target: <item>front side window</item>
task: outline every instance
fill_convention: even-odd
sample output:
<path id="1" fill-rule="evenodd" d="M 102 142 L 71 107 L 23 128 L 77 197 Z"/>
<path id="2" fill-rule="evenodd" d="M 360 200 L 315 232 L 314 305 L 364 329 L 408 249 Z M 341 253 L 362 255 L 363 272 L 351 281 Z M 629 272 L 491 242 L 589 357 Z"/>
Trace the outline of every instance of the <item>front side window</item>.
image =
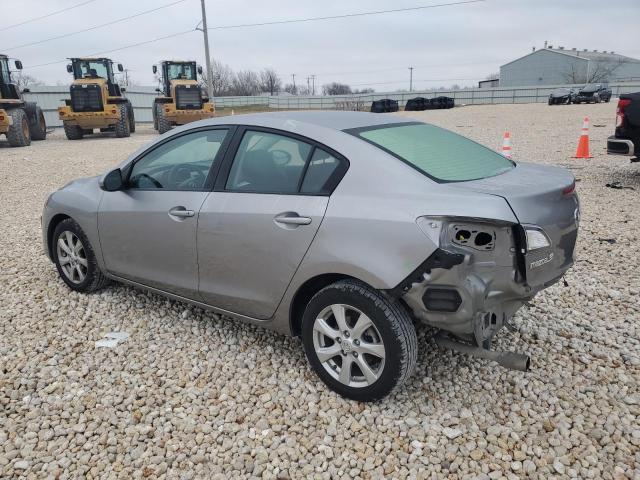
<path id="1" fill-rule="evenodd" d="M 0 79 L 1 77 L 3 83 L 6 84 L 10 83 L 9 74 L 9 70 L 8 63 L 7 59 L 3 58 L 1 59 L 0 60 Z"/>
<path id="2" fill-rule="evenodd" d="M 109 79 L 109 75 L 108 71 L 107 66 L 104 62 L 86 61 L 82 61 L 77 63 L 76 68 L 76 74 L 75 78 L 99 78 Z"/>
<path id="3" fill-rule="evenodd" d="M 264 132 L 247 130 L 244 135 L 236 153 L 226 185 L 225 189 L 233 191 L 263 193 L 297 193 L 301 177 L 312 149 L 311 145 L 286 136 Z"/>
<path id="4" fill-rule="evenodd" d="M 435 180 L 443 182 L 454 182 L 467 181 L 495 176 L 515 168 L 515 164 L 501 155 L 467 138 L 433 125 L 418 123 L 390 124 L 361 129 L 348 130 L 348 132 L 388 152 Z"/>
<path id="5" fill-rule="evenodd" d="M 168 65 L 168 70 L 167 74 L 169 80 L 179 79 L 190 80 L 196 80 L 196 75 L 195 66 L 191 64 L 182 64 L 176 63 Z"/>
<path id="6" fill-rule="evenodd" d="M 180 136 L 161 145 L 150 152 L 134 164 L 129 177 L 128 187 L 135 189 L 160 189 L 176 191 L 197 191 L 205 188 L 205 183 L 223 142 L 228 132 L 226 129 L 216 129 L 195 132 Z"/>

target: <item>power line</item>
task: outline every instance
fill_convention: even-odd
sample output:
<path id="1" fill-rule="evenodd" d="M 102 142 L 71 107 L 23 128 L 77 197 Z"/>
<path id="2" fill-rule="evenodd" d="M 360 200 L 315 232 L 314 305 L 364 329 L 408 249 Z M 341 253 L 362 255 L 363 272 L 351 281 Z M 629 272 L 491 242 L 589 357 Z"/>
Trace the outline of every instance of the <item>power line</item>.
<path id="1" fill-rule="evenodd" d="M 340 72 L 326 72 L 318 74 L 317 76 L 329 76 L 352 75 L 368 74 L 389 71 L 397 71 L 406 68 L 403 66 L 399 66 L 395 67 L 391 67 L 376 69 Z M 483 65 L 503 62 L 504 59 L 496 59 L 498 60 L 488 61 L 460 62 L 452 65 L 456 66 Z M 418 65 L 414 65 L 414 68 L 450 67 L 451 65 L 440 63 Z"/>
<path id="2" fill-rule="evenodd" d="M 295 23 L 320 21 L 356 17 L 402 12 L 421 10 L 442 7 L 477 3 L 487 1 L 485 0 L 466 0 L 454 2 L 428 5 L 395 9 L 354 13 L 338 15 L 318 17 L 311 17 L 299 19 L 281 20 L 266 22 L 209 27 L 209 30 L 217 30 L 241 28 L 275 25 Z"/>
<path id="3" fill-rule="evenodd" d="M 6 51 L 37 45 L 71 36 L 105 27 L 131 19 L 161 10 L 186 1 L 187 0 L 178 0 L 171 3 L 122 18 L 105 23 L 97 25 L 84 29 L 41 40 L 8 48 Z"/>
<path id="4" fill-rule="evenodd" d="M 1 28 L 0 27 L 0 31 L 3 31 L 20 26 L 39 20 L 53 16 L 63 12 L 71 10 L 96 1 L 97 0 L 89 0 L 73 5 L 51 13 L 38 17 L 36 17 L 14 24 Z"/>
<path id="5" fill-rule="evenodd" d="M 195 32 L 194 28 L 184 31 L 175 33 L 141 42 L 136 43 L 120 47 L 115 49 L 92 53 L 84 56 L 90 57 L 93 56 L 101 55 L 139 46 L 170 38 L 171 38 L 187 34 L 188 33 Z M 28 69 L 52 65 L 67 62 L 67 59 L 63 59 L 36 65 L 25 66 L 24 69 Z"/>
<path id="6" fill-rule="evenodd" d="M 479 79 L 477 78 L 440 78 L 438 79 L 432 79 L 414 80 L 414 83 L 419 82 L 428 83 L 428 82 L 451 81 L 474 81 Z M 406 83 L 406 79 L 396 81 L 376 82 L 367 83 L 351 84 L 348 85 L 352 86 L 357 86 L 380 85 L 384 85 L 393 84 Z"/>

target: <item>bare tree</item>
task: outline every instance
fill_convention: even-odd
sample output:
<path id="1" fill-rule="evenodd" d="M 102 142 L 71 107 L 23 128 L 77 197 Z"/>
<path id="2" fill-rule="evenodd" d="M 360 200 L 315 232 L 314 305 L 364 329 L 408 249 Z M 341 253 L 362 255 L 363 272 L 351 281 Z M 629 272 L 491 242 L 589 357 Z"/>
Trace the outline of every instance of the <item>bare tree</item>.
<path id="1" fill-rule="evenodd" d="M 211 66 L 213 73 L 213 77 L 212 82 L 214 95 L 221 96 L 228 94 L 231 89 L 233 84 L 234 74 L 233 70 L 227 65 L 212 58 Z M 207 73 L 205 69 L 200 77 L 200 85 L 206 89 L 207 87 Z"/>
<path id="2" fill-rule="evenodd" d="M 616 60 L 608 60 L 602 59 L 589 61 L 586 69 L 578 69 L 575 64 L 571 64 L 569 68 L 564 72 L 563 76 L 566 82 L 574 84 L 587 83 L 597 83 L 610 81 L 615 72 L 624 65 L 628 63 L 628 59 L 623 58 Z"/>
<path id="3" fill-rule="evenodd" d="M 291 84 L 293 83 L 289 83 L 284 86 L 283 91 L 292 95 L 297 95 L 298 93 L 298 88 L 300 88 L 296 85 Z"/>
<path id="4" fill-rule="evenodd" d="M 495 72 L 490 74 L 485 77 L 485 80 L 497 80 L 500 78 L 500 74 L 499 72 Z"/>
<path id="5" fill-rule="evenodd" d="M 268 92 L 272 96 L 277 94 L 282 88 L 282 82 L 280 78 L 275 70 L 271 68 L 264 68 L 260 73 L 260 90 L 263 92 Z"/>
<path id="6" fill-rule="evenodd" d="M 232 90 L 234 95 L 245 96 L 257 95 L 260 91 L 260 80 L 257 74 L 250 70 L 238 71 L 233 79 Z"/>
<path id="7" fill-rule="evenodd" d="M 353 90 L 353 93 L 356 94 L 365 94 L 374 93 L 375 91 L 375 89 L 371 88 L 364 88 L 359 90 L 357 89 Z"/>
<path id="8" fill-rule="evenodd" d="M 323 85 L 322 88 L 324 95 L 344 95 L 352 93 L 351 87 L 348 85 L 336 82 L 331 83 Z"/>
<path id="9" fill-rule="evenodd" d="M 13 82 L 17 85 L 19 92 L 31 86 L 43 85 L 43 82 L 33 77 L 22 72 L 12 73 L 12 78 Z"/>

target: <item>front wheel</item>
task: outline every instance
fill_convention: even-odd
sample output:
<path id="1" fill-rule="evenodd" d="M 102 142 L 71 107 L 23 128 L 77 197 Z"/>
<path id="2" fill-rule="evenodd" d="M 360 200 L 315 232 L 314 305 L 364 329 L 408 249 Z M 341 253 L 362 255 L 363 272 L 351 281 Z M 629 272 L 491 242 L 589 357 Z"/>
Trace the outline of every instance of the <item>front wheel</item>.
<path id="1" fill-rule="evenodd" d="M 128 107 L 126 103 L 120 103 L 119 106 L 119 118 L 114 128 L 115 135 L 117 138 L 130 137 L 130 124 L 129 111 Z"/>
<path id="2" fill-rule="evenodd" d="M 8 113 L 12 120 L 12 123 L 6 134 L 10 146 L 17 147 L 29 146 L 31 142 L 31 137 L 27 115 L 24 109 L 20 108 L 16 108 L 8 111 Z"/>
<path id="3" fill-rule="evenodd" d="M 53 259 L 59 274 L 63 281 L 73 290 L 81 292 L 92 292 L 101 288 L 107 284 L 108 280 L 98 266 L 95 254 L 87 237 L 79 225 L 73 220 L 69 218 L 59 223 L 55 228 L 52 240 L 52 247 Z"/>
<path id="4" fill-rule="evenodd" d="M 417 338 L 415 329 L 406 310 L 402 305 L 363 283 L 353 280 L 343 280 L 330 285 L 318 292 L 307 305 L 303 318 L 302 329 L 302 339 L 306 355 L 316 374 L 333 390 L 347 398 L 360 401 L 374 401 L 384 397 L 403 384 L 414 370 L 417 358 Z"/>
<path id="5" fill-rule="evenodd" d="M 44 115 L 42 109 L 38 106 L 36 106 L 33 119 L 30 125 L 31 139 L 35 141 L 45 140 L 47 132 L 46 129 L 46 123 Z"/>

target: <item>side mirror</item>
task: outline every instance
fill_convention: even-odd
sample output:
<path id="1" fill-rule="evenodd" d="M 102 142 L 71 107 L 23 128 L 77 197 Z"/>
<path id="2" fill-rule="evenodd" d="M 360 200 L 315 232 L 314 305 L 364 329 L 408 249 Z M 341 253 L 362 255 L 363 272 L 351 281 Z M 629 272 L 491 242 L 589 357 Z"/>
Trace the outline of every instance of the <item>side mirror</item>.
<path id="1" fill-rule="evenodd" d="M 198 74 L 202 75 L 203 73 L 203 71 L 202 66 L 198 66 L 197 69 Z"/>
<path id="2" fill-rule="evenodd" d="M 101 189 L 109 192 L 118 191 L 124 189 L 124 181 L 122 177 L 122 171 L 118 168 L 109 172 L 101 178 L 99 184 Z"/>
<path id="3" fill-rule="evenodd" d="M 124 87 L 122 87 L 120 88 L 121 92 L 126 92 L 126 88 Z"/>
<path id="4" fill-rule="evenodd" d="M 120 62 L 117 66 L 119 72 L 123 72 L 124 70 L 123 66 Z"/>
<path id="5" fill-rule="evenodd" d="M 157 66 L 155 65 L 153 65 L 152 68 L 153 73 L 156 74 L 157 72 Z"/>
<path id="6" fill-rule="evenodd" d="M 23 68 L 22 62 L 19 60 L 15 60 L 15 68 L 18 70 L 22 70 Z"/>
<path id="7" fill-rule="evenodd" d="M 22 91 L 22 93 L 30 93 L 30 89 L 28 88 L 24 88 Z"/>
<path id="8" fill-rule="evenodd" d="M 160 88 L 156 88 L 155 91 L 158 93 L 162 93 L 162 90 Z"/>
<path id="9" fill-rule="evenodd" d="M 72 65 L 71 64 L 67 64 L 66 68 L 68 73 L 73 73 Z"/>

